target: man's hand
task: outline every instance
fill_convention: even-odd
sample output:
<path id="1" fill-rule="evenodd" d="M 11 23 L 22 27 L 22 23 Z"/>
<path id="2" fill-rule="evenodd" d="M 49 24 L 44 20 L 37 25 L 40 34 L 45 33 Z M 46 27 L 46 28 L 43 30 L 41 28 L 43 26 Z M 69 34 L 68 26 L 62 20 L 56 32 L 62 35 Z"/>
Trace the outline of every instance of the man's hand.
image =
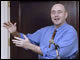
<path id="1" fill-rule="evenodd" d="M 23 48 L 32 50 L 34 52 L 39 54 L 43 56 L 43 54 L 40 48 L 40 46 L 35 45 L 31 43 L 30 42 L 28 38 L 24 35 L 23 35 L 25 39 L 22 39 L 18 37 L 13 37 L 18 40 L 12 40 L 15 45 L 19 47 L 23 47 Z"/>
<path id="2" fill-rule="evenodd" d="M 12 24 L 12 23 L 8 21 L 9 22 L 5 22 L 3 23 L 3 27 L 5 27 L 12 35 L 13 36 L 20 37 L 20 33 L 18 32 L 17 31 L 16 23 Z"/>
<path id="3" fill-rule="evenodd" d="M 3 23 L 3 27 L 4 27 L 11 33 L 16 32 L 17 27 L 16 29 L 16 23 L 12 24 L 12 23 L 8 21 L 9 22 L 5 22 Z"/>
<path id="4" fill-rule="evenodd" d="M 30 43 L 31 44 L 28 38 L 23 34 L 23 35 L 25 39 L 22 39 L 18 37 L 13 37 L 16 39 L 14 40 L 15 39 L 12 40 L 15 45 L 19 47 L 28 48 L 29 48 Z"/>

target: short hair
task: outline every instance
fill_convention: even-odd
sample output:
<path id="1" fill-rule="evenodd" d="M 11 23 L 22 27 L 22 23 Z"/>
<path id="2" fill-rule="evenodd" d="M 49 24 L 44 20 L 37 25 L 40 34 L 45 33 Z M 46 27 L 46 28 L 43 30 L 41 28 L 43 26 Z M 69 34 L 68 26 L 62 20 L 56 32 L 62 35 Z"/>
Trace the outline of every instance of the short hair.
<path id="1" fill-rule="evenodd" d="M 56 4 L 62 4 L 65 8 L 66 11 L 68 11 L 68 9 L 65 3 L 63 3 L 59 1 L 50 1 L 54 4 L 52 6 Z"/>

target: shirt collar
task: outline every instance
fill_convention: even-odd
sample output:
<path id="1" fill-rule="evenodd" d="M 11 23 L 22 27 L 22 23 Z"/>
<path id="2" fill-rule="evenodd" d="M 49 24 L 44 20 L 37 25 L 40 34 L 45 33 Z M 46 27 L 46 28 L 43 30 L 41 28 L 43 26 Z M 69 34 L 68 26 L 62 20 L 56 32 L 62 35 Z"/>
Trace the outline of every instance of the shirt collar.
<path id="1" fill-rule="evenodd" d="M 55 30 L 57 31 L 59 31 L 60 30 L 67 25 L 67 22 L 63 22 L 65 23 L 63 24 L 59 27 Z M 54 28 L 55 29 L 55 25 Z"/>

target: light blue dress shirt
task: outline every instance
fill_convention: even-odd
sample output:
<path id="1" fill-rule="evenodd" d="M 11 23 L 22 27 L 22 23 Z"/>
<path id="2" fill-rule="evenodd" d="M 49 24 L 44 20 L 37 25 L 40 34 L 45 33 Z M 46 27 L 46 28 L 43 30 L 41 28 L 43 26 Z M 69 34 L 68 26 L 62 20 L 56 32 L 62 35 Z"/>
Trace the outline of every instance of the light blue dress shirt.
<path id="1" fill-rule="evenodd" d="M 61 58 L 62 59 L 73 59 L 77 56 L 75 54 L 78 50 L 78 38 L 76 30 L 70 25 L 66 23 L 64 23 L 64 24 L 60 26 L 60 27 L 56 29 L 57 31 L 55 36 L 54 41 L 58 46 L 59 44 L 58 52 L 59 50 L 59 54 Z M 54 31 L 55 27 L 54 25 L 50 25 L 52 26 L 47 26 L 42 28 L 38 30 L 32 34 L 29 33 L 26 35 L 29 39 L 31 43 L 36 45 L 40 46 L 40 48 L 43 54 L 43 56 L 39 55 L 38 54 L 39 59 L 56 59 L 57 57 L 55 48 L 53 44 L 52 43 L 50 49 L 49 46 L 49 40 L 51 40 L 52 35 Z M 20 37 L 23 38 L 24 38 L 22 33 L 20 33 Z"/>

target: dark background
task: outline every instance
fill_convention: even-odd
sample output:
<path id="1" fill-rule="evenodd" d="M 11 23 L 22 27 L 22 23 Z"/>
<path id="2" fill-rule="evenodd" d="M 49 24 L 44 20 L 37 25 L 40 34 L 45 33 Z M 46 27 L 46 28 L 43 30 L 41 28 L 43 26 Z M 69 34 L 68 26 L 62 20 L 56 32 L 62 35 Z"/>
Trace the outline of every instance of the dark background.
<path id="1" fill-rule="evenodd" d="M 69 13 L 69 15 L 67 19 L 67 22 L 72 25 L 73 25 L 76 30 L 77 30 L 78 34 L 79 37 L 79 2 L 77 1 L 43 1 L 42 2 L 40 1 L 41 2 L 37 1 L 32 2 L 34 1 L 31 2 L 27 1 L 29 2 L 25 1 L 19 1 L 21 2 L 17 1 L 10 1 L 10 19 L 12 23 L 16 22 L 17 24 L 17 28 L 18 32 L 20 32 L 26 34 L 28 33 L 32 33 L 41 28 L 46 26 L 51 25 L 53 24 L 51 20 L 50 13 L 51 8 L 53 5 L 53 4 L 57 3 L 61 3 L 65 5 L 66 8 Z M 10 53 L 11 59 L 36 59 L 38 58 L 37 54 L 33 52 L 30 50 L 25 50 L 25 49 L 14 46 L 14 43 L 13 45 L 11 41 L 10 47 L 11 45 L 11 50 L 10 50 L 11 52 Z M 11 39 L 12 41 L 12 36 Z"/>

